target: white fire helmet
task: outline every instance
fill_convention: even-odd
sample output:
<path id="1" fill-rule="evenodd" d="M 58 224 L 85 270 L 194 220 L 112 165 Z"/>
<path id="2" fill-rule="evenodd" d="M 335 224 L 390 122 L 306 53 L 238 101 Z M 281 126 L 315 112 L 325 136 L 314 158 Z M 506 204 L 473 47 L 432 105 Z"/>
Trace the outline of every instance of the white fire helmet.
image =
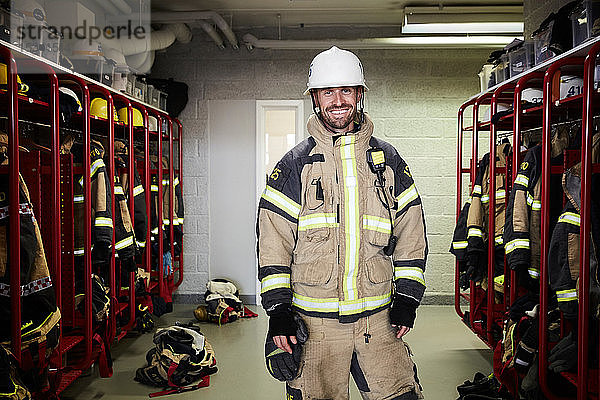
<path id="1" fill-rule="evenodd" d="M 511 108 L 511 104 L 499 103 L 497 105 L 497 113 L 508 110 Z M 482 121 L 486 122 L 491 120 L 491 115 L 490 117 L 491 110 L 491 106 L 486 109 L 486 110 L 484 114 L 484 117 Z"/>
<path id="2" fill-rule="evenodd" d="M 578 95 L 583 93 L 583 79 L 579 77 L 571 75 L 561 75 L 560 80 L 560 100 L 570 97 Z"/>
<path id="3" fill-rule="evenodd" d="M 362 86 L 366 92 L 368 89 L 365 83 L 363 69 L 361 62 L 355 54 L 349 51 L 334 46 L 329 49 L 320 53 L 312 60 L 309 70 L 307 88 L 303 95 L 309 94 L 311 89 L 338 87 Z"/>
<path id="4" fill-rule="evenodd" d="M 535 88 L 526 88 L 522 90 L 521 95 L 521 101 L 533 104 L 542 104 L 543 100 L 543 92 L 541 89 Z"/>
<path id="5" fill-rule="evenodd" d="M 153 132 L 157 132 L 158 128 L 158 122 L 156 117 L 151 115 L 149 115 L 148 118 L 148 127 L 149 131 Z"/>

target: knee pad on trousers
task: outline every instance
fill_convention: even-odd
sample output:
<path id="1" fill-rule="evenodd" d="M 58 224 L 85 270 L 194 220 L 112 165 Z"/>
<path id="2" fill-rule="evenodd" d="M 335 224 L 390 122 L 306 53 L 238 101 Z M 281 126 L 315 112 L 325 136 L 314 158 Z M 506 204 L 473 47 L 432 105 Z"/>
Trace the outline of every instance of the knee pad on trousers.
<path id="1" fill-rule="evenodd" d="M 410 391 L 399 396 L 393 398 L 392 400 L 418 400 L 418 396 L 417 395 L 414 391 Z"/>

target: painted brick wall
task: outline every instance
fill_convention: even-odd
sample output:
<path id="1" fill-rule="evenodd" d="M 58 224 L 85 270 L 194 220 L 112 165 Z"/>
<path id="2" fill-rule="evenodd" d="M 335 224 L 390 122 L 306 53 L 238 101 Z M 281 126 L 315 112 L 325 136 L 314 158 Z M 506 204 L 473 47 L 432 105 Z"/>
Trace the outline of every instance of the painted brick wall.
<path id="1" fill-rule="evenodd" d="M 362 59 L 369 89 L 365 107 L 375 121 L 375 135 L 392 143 L 409 164 L 423 200 L 430 248 L 426 277 L 428 286 L 425 300 L 429 303 L 449 302 L 452 298 L 454 261 L 448 250 L 454 225 L 455 183 L 456 114 L 460 103 L 480 90 L 477 73 L 489 54 L 490 50 L 357 50 L 356 54 Z M 157 55 L 152 74 L 159 77 L 171 77 L 189 84 L 189 103 L 180 118 L 184 126 L 184 166 L 183 178 L 185 194 L 185 279 L 179 291 L 181 299 L 203 291 L 209 275 L 207 167 L 209 158 L 207 139 L 207 103 L 212 100 L 238 100 L 301 99 L 306 84 L 307 66 L 318 51 L 264 50 L 256 49 L 249 53 L 244 47 L 238 51 L 228 49 L 221 51 L 211 42 L 206 41 L 204 33 L 196 31 L 194 41 L 188 45 L 174 45 L 165 52 Z"/>

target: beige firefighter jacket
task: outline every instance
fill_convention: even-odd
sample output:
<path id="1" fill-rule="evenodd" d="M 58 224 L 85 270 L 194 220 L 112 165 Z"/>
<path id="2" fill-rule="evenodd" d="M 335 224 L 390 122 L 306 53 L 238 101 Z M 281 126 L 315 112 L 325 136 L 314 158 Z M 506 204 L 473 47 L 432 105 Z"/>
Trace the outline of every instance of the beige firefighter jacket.
<path id="1" fill-rule="evenodd" d="M 317 117 L 313 115 L 308 122 L 309 137 L 288 152 L 276 166 L 270 175 L 259 205 L 257 226 L 259 274 L 263 307 L 269 312 L 274 310 L 281 304 L 292 304 L 297 311 L 309 315 L 338 319 L 342 322 L 348 322 L 388 307 L 394 292 L 416 308 L 420 303 L 425 289 L 424 272 L 427 253 L 427 243 L 421 201 L 407 165 L 391 145 L 372 136 L 373 124 L 368 115 L 358 132 L 337 136 L 326 130 Z M 375 187 L 376 176 L 367 165 L 366 153 L 369 148 L 381 148 L 385 155 L 385 190 L 391 210 L 384 205 L 383 190 Z M 398 239 L 393 256 L 386 256 L 383 252 L 392 232 L 390 213 L 393 220 L 393 233 Z"/>

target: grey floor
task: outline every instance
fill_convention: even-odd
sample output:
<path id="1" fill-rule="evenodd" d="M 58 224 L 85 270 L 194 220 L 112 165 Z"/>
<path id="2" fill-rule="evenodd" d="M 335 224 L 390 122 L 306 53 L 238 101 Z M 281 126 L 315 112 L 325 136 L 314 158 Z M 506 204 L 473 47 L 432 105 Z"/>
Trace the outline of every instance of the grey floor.
<path id="1" fill-rule="evenodd" d="M 457 398 L 456 386 L 467 379 L 471 379 L 476 371 L 491 372 L 492 353 L 459 319 L 452 306 L 421 306 L 418 312 L 417 326 L 405 337 L 414 354 L 426 400 L 448 400 Z M 267 319 L 260 309 L 258 318 L 241 320 L 221 327 L 210 324 L 202 324 L 202 331 L 215 349 L 219 371 L 211 377 L 210 387 L 161 398 L 182 400 L 191 399 L 216 400 L 251 399 L 284 399 L 284 385 L 271 377 L 266 370 L 263 359 L 263 350 Z M 147 399 L 149 393 L 159 390 L 133 381 L 136 369 L 145 363 L 145 354 L 152 344 L 152 334 L 147 334 L 137 337 L 126 338 L 113 349 L 114 371 L 113 377 L 108 379 L 99 378 L 95 370 L 89 376 L 78 379 L 61 394 L 62 400 L 120 399 Z M 193 307 L 189 305 L 176 305 L 174 312 L 157 320 L 157 327 L 167 326 L 177 321 L 186 322 L 193 318 Z M 361 398 L 356 388 L 352 384 L 350 399 L 357 400 Z"/>

